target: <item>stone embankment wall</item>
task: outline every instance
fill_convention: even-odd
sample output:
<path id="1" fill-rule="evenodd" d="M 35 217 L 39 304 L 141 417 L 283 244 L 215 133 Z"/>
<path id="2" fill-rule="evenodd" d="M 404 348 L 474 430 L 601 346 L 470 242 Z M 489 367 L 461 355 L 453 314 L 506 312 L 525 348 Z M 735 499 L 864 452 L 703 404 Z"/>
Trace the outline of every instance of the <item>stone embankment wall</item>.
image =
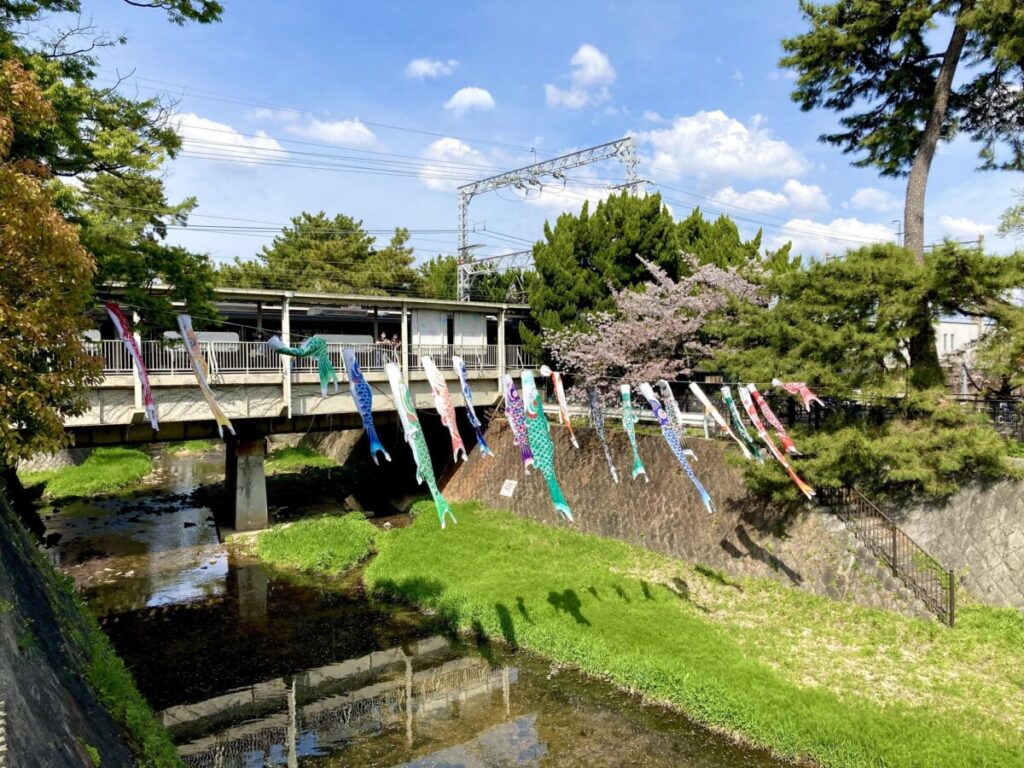
<path id="1" fill-rule="evenodd" d="M 45 766 L 56 768 L 92 768 L 94 764 L 89 748 L 96 750 L 103 766 L 127 766 L 136 763 L 117 726 L 82 679 L 80 651 L 71 651 L 77 645 L 69 627 L 81 607 L 55 587 L 56 574 L 37 552 L 6 503 L 4 486 L 0 481 L 0 738 L 0 767 Z"/>
<path id="2" fill-rule="evenodd" d="M 973 596 L 989 604 L 1024 609 L 1024 483 L 1008 480 L 989 486 L 974 486 L 962 490 L 941 505 L 919 506 L 907 510 L 901 515 L 900 526 L 918 543 L 955 571 Z"/>
<path id="3" fill-rule="evenodd" d="M 660 435 L 637 435 L 640 453 L 651 481 L 630 479 L 631 451 L 624 432 L 609 424 L 608 437 L 621 482 L 613 483 L 596 433 L 586 427 L 575 430 L 581 449 L 573 449 L 567 431 L 552 424 L 558 477 L 576 518 L 575 527 L 580 531 L 624 540 L 738 576 L 770 577 L 788 585 L 871 606 L 894 609 L 925 616 L 921 605 L 881 567 L 835 517 L 809 504 L 800 512 L 786 516 L 747 496 L 738 449 L 725 441 L 686 440 L 698 458 L 693 467 L 715 502 L 717 513 L 710 515 Z M 476 449 L 469 460 L 450 475 L 444 491 L 450 500 L 476 500 L 547 524 L 560 525 L 542 475 L 536 470 L 526 477 L 508 425 L 502 418 L 493 420 L 486 436 L 497 457 L 482 457 Z M 511 499 L 499 494 L 506 479 L 519 481 Z"/>

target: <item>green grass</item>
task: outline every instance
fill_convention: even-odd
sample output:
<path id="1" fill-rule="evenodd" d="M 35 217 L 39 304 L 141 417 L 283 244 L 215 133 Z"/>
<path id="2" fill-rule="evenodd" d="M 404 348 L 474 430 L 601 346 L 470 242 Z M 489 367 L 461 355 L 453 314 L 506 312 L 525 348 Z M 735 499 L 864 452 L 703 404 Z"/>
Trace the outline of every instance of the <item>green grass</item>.
<path id="1" fill-rule="evenodd" d="M 77 615 L 63 621 L 65 627 L 73 627 L 70 633 L 77 648 L 84 658 L 84 675 L 100 702 L 117 722 L 124 728 L 130 745 L 137 758 L 136 766 L 151 768 L 180 768 L 182 764 L 169 734 L 137 688 L 131 674 L 92 615 L 67 581 L 63 587 L 68 599 L 77 605 Z"/>
<path id="2" fill-rule="evenodd" d="M 1024 766 L 1024 618 L 1018 612 L 972 607 L 962 610 L 957 629 L 831 600 L 765 580 L 735 579 L 701 566 L 693 566 L 623 543 L 542 525 L 466 503 L 454 507 L 459 523 L 440 531 L 434 514 L 421 514 L 411 526 L 377 535 L 378 554 L 363 575 L 371 590 L 432 609 L 463 630 L 505 640 L 671 704 L 700 721 L 795 758 L 810 758 L 824 766 L 900 768 L 979 765 Z"/>
<path id="3" fill-rule="evenodd" d="M 1007 447 L 1007 456 L 1014 458 L 1024 458 L 1024 443 L 1014 442 L 1010 442 Z"/>
<path id="4" fill-rule="evenodd" d="M 335 575 L 349 568 L 364 559 L 371 551 L 378 529 L 359 512 L 354 512 L 341 516 L 328 516 L 275 526 L 259 535 L 256 545 L 256 553 L 262 559 L 274 565 L 310 572 L 319 572 Z"/>
<path id="5" fill-rule="evenodd" d="M 152 470 L 152 458 L 142 451 L 122 447 L 96 448 L 82 464 L 49 471 L 23 473 L 19 476 L 26 486 L 44 484 L 44 494 L 51 498 L 89 496 L 113 491 L 136 484 Z"/>
<path id="6" fill-rule="evenodd" d="M 212 449 L 213 445 L 210 440 L 189 440 L 170 444 L 166 449 L 167 453 L 174 454 L 195 454 L 208 452 Z"/>
<path id="7" fill-rule="evenodd" d="M 270 473 L 297 472 L 307 468 L 326 468 L 338 466 L 336 462 L 332 459 L 311 449 L 303 447 L 285 447 L 272 451 L 266 462 L 266 471 Z"/>

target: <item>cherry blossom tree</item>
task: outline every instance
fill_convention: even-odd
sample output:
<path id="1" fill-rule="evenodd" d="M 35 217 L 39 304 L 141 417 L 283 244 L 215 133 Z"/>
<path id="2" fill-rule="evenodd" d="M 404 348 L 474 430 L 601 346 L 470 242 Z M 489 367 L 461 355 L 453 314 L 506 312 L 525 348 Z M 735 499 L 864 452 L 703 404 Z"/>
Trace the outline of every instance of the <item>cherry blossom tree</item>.
<path id="1" fill-rule="evenodd" d="M 586 328 L 545 332 L 544 340 L 554 359 L 562 369 L 574 375 L 576 382 L 603 388 L 622 379 L 629 381 L 652 381 L 690 375 L 697 366 L 720 347 L 720 342 L 706 330 L 711 317 L 725 310 L 735 301 L 764 304 L 759 287 L 733 268 L 723 268 L 710 264 L 700 265 L 694 257 L 683 256 L 692 273 L 677 280 L 672 279 L 661 267 L 638 257 L 654 279 L 637 287 L 611 291 L 615 310 L 590 313 Z"/>

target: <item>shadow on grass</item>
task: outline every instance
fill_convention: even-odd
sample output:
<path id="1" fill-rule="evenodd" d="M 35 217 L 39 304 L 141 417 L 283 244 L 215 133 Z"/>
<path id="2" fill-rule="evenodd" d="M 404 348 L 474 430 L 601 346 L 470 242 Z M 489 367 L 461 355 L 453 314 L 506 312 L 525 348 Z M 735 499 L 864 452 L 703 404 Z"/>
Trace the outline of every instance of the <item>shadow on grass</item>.
<path id="1" fill-rule="evenodd" d="M 548 594 L 547 602 L 554 607 L 557 613 L 567 613 L 575 620 L 577 624 L 590 626 L 591 622 L 584 616 L 581 611 L 582 603 L 575 591 L 571 589 L 567 589 L 560 593 L 553 591 Z"/>
<path id="2" fill-rule="evenodd" d="M 743 592 L 742 587 L 737 583 L 726 578 L 722 573 L 704 565 L 696 564 L 693 569 L 698 573 L 720 585 L 730 587 L 740 592 Z"/>

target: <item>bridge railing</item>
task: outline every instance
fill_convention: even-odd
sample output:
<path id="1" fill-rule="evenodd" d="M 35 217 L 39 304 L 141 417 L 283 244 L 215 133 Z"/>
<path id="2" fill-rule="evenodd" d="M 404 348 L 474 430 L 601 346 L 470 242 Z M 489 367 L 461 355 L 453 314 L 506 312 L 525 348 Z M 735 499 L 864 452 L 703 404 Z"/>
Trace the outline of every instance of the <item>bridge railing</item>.
<path id="1" fill-rule="evenodd" d="M 281 370 L 281 358 L 263 342 L 223 341 L 200 341 L 200 348 L 213 374 L 274 372 Z M 464 360 L 469 370 L 496 370 L 498 366 L 498 345 L 454 345 L 411 345 L 409 351 L 409 370 L 422 371 L 421 358 L 429 355 L 441 370 L 452 370 L 452 357 L 457 354 Z M 149 374 L 190 374 L 191 367 L 185 348 L 179 340 L 143 341 L 139 346 Z M 401 352 L 399 347 L 389 345 L 328 343 L 328 355 L 340 377 L 344 377 L 342 350 L 352 347 L 363 371 L 382 371 L 387 362 L 400 363 Z M 104 375 L 126 375 L 132 373 L 132 360 L 121 340 L 105 340 L 97 342 L 86 342 L 88 352 L 102 358 Z M 536 360 L 518 345 L 506 345 L 506 369 L 513 371 L 536 366 Z M 292 358 L 292 371 L 313 372 L 317 366 L 315 358 Z"/>

